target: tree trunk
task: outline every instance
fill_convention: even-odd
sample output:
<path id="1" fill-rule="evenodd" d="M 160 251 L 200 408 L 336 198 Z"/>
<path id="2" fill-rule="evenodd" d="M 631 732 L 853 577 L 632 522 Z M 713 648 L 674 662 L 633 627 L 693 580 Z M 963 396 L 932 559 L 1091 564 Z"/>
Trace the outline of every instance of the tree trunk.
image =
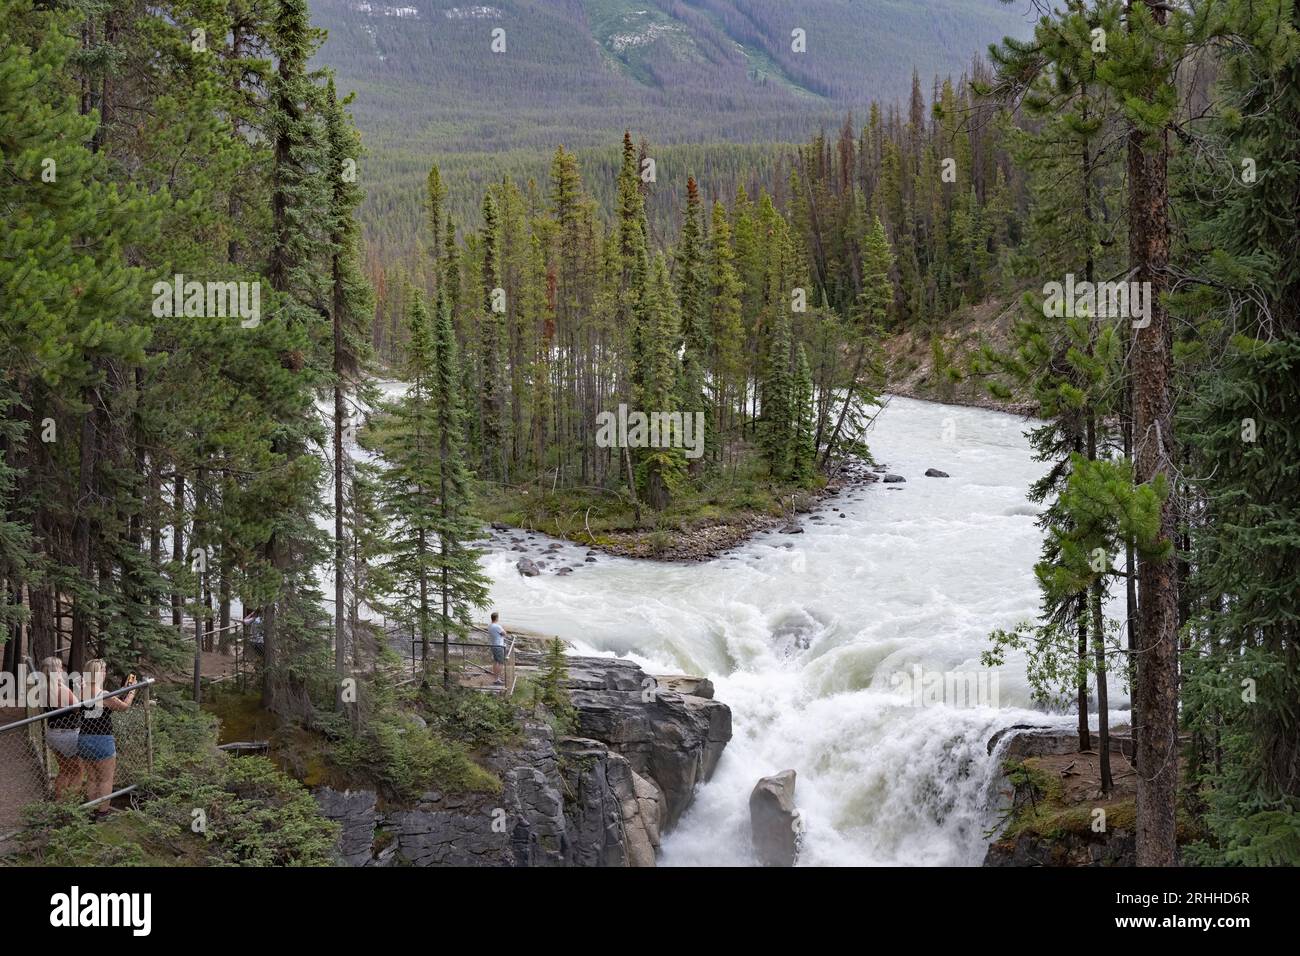
<path id="1" fill-rule="evenodd" d="M 1161 298 L 1166 289 L 1169 248 L 1167 164 L 1168 132 L 1147 138 L 1137 129 L 1128 130 L 1129 250 L 1134 281 L 1150 283 L 1150 318 L 1145 327 L 1137 329 L 1133 349 L 1135 480 L 1146 485 L 1163 475 L 1171 491 L 1160 511 L 1160 539 L 1172 543 L 1177 539 L 1173 478 L 1174 437 L 1171 392 L 1173 335 L 1171 321 Z M 1176 794 L 1178 778 L 1177 640 L 1178 588 L 1174 555 L 1159 560 L 1143 559 L 1138 574 L 1139 607 L 1138 654 L 1141 663 L 1136 688 L 1142 716 L 1137 752 L 1139 765 L 1136 806 L 1137 865 L 1142 866 L 1176 866 Z M 1167 16 L 1153 5 L 1152 14 L 1162 24 Z M 1163 55 L 1157 52 L 1156 70 L 1164 70 Z"/>
<path id="2" fill-rule="evenodd" d="M 220 564 L 219 571 L 218 598 L 218 632 L 220 636 L 217 641 L 217 646 L 221 653 L 229 653 L 231 642 L 231 606 L 232 602 L 230 572 L 228 561 L 224 559 L 224 548 L 223 559 Z"/>
<path id="3" fill-rule="evenodd" d="M 88 407 L 82 418 L 80 439 L 78 493 L 74 531 L 74 557 L 83 587 L 91 587 L 91 574 L 90 509 L 92 505 L 97 446 L 98 397 L 90 388 L 83 397 Z M 69 671 L 82 671 L 87 658 L 86 653 L 91 609 L 89 600 L 74 600 L 72 611 L 72 643 L 68 665 Z"/>
<path id="4" fill-rule="evenodd" d="M 428 677 L 428 656 L 430 641 L 429 627 L 428 575 L 425 560 L 427 549 L 426 532 L 421 528 L 418 533 L 418 549 L 420 569 L 419 588 L 419 625 L 421 649 L 421 662 L 422 686 L 427 685 Z"/>
<path id="5" fill-rule="evenodd" d="M 344 460 L 343 435 L 346 413 L 342 381 L 343 367 L 342 290 L 343 286 L 339 253 L 333 255 L 333 294 L 332 323 L 333 327 L 334 417 L 333 451 L 334 455 L 334 660 L 336 679 L 335 710 L 344 710 L 344 684 L 347 668 L 345 612 L 345 562 L 346 558 L 344 534 Z"/>
<path id="6" fill-rule="evenodd" d="M 172 605 L 172 625 L 179 632 L 182 628 L 182 616 L 183 598 L 179 585 L 175 582 L 182 573 L 185 553 L 184 548 L 185 476 L 178 471 L 174 478 L 173 503 L 173 535 L 172 548 L 173 570 L 173 583 L 171 599 Z"/>
<path id="7" fill-rule="evenodd" d="M 1102 609 L 1102 584 L 1099 578 L 1090 588 L 1090 599 L 1096 674 L 1099 749 L 1101 787 L 1103 794 L 1109 794 L 1113 789 L 1113 783 L 1111 766 L 1108 715 L 1108 694 L 1105 649 L 1104 623 Z"/>
<path id="8" fill-rule="evenodd" d="M 261 621 L 263 644 L 263 664 L 262 705 L 265 709 L 274 711 L 277 705 L 275 686 L 276 673 L 279 663 L 279 636 L 277 632 L 277 603 L 279 597 L 278 592 L 266 602 L 262 610 Z M 273 531 L 265 547 L 265 558 L 273 571 L 278 571 L 282 564 L 279 534 Z"/>
<path id="9" fill-rule="evenodd" d="M 1080 670 L 1076 690 L 1078 715 L 1077 726 L 1080 752 L 1091 750 L 1091 739 L 1088 718 L 1088 690 L 1086 672 L 1086 665 L 1088 653 L 1088 630 L 1086 614 L 1081 608 L 1076 622 L 1077 630 L 1077 657 Z"/>
<path id="10" fill-rule="evenodd" d="M 635 520 L 638 527 L 640 527 L 642 518 L 641 512 L 641 508 L 636 489 L 636 482 L 629 448 L 625 444 L 623 447 L 623 458 L 627 475 L 627 479 L 629 490 L 635 510 Z"/>

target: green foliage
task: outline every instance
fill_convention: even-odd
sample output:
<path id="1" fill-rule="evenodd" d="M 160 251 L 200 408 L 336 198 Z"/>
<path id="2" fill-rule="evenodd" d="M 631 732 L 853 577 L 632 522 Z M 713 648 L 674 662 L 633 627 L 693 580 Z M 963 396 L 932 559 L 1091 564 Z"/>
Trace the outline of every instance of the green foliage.
<path id="1" fill-rule="evenodd" d="M 450 792 L 480 791 L 494 792 L 500 789 L 500 781 L 472 761 L 464 746 L 432 733 L 412 715 L 391 712 L 378 715 L 367 721 L 358 730 L 346 729 L 328 752 L 329 761 L 350 778 L 368 782 L 377 787 L 390 799 L 401 802 L 417 800 L 423 793 L 434 789 Z"/>
<path id="2" fill-rule="evenodd" d="M 532 706 L 535 712 L 539 706 L 543 706 L 558 735 L 571 735 L 577 731 L 578 714 L 572 703 L 565 683 L 568 676 L 564 645 L 560 640 L 556 639 L 548 643 L 541 671 L 534 680 L 532 687 Z"/>
<path id="3" fill-rule="evenodd" d="M 262 757 L 232 757 L 216 749 L 215 727 L 211 716 L 196 712 L 191 705 L 154 708 L 155 760 L 153 772 L 139 785 L 131 810 L 118 812 L 105 822 L 91 823 L 85 811 L 67 804 L 35 804 L 19 843 L 19 861 L 33 865 L 72 866 L 200 865 L 223 866 L 325 866 L 333 864 L 337 825 L 321 817 L 316 801 L 305 788 Z"/>
<path id="4" fill-rule="evenodd" d="M 85 811 L 70 803 L 38 802 L 31 805 L 25 810 L 22 829 L 17 838 L 13 862 L 26 866 L 79 867 L 134 867 L 148 865 L 143 848 L 136 844 L 119 842 L 102 824 L 95 823 Z"/>
<path id="5" fill-rule="evenodd" d="M 501 695 L 484 693 L 467 688 L 453 687 L 450 691 L 430 690 L 423 695 L 424 711 L 431 730 L 447 739 L 477 750 L 503 745 L 518 735 L 520 727 L 514 706 Z"/>
<path id="6" fill-rule="evenodd" d="M 480 531 L 469 510 L 472 503 L 469 474 L 466 464 L 457 349 L 449 311 L 445 303 L 431 324 L 421 295 L 414 294 L 410 314 L 411 347 L 407 370 L 410 387 L 404 396 L 385 409 L 381 446 L 386 465 L 380 477 L 389 544 L 384 563 L 385 580 L 392 586 L 382 605 L 420 637 L 426 652 L 436 636 L 446 641 L 468 634 L 473 608 L 486 606 L 488 582 L 478 564 L 478 552 L 467 545 Z M 449 675 L 444 672 L 444 685 L 450 685 Z"/>
<path id="7" fill-rule="evenodd" d="M 1189 528 L 1191 576 L 1185 587 L 1190 619 L 1184 631 L 1183 684 L 1184 724 L 1193 732 L 1189 790 L 1201 805 L 1208 834 L 1193 850 L 1196 861 L 1214 865 L 1295 865 L 1300 862 L 1300 590 L 1300 521 L 1293 506 L 1300 496 L 1300 252 L 1295 241 L 1296 197 L 1300 188 L 1300 7 L 1287 3 L 1206 5 L 1195 28 L 1244 37 L 1225 52 L 1217 98 L 1223 107 L 1203 132 L 1214 148 L 1194 154 L 1176 170 L 1187 185 L 1180 198 L 1189 221 L 1188 252 L 1206 282 L 1181 290 L 1170 305 L 1197 330 L 1178 353 L 1185 377 L 1194 386 L 1176 426 L 1191 454 L 1197 498 Z M 1258 176 L 1250 183 L 1246 159 Z"/>

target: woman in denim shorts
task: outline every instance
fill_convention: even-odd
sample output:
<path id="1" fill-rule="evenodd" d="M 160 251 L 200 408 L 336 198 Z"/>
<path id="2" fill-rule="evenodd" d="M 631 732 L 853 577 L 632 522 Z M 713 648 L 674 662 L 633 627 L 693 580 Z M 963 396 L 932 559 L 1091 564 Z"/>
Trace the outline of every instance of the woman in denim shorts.
<path id="1" fill-rule="evenodd" d="M 54 784 L 55 797 L 60 800 L 71 790 L 81 790 L 84 767 L 78 755 L 82 710 L 77 709 L 48 718 L 46 722 L 46 743 L 55 754 L 58 768 Z M 44 709 L 47 713 L 79 704 L 79 699 L 69 687 L 62 660 L 56 655 L 42 660 L 47 694 L 47 705 Z"/>
<path id="2" fill-rule="evenodd" d="M 87 798 L 92 801 L 106 796 L 112 792 L 117 760 L 117 754 L 113 726 L 112 712 L 129 709 L 135 695 L 134 690 L 122 697 L 95 699 L 102 693 L 107 667 L 105 660 L 97 659 L 86 663 L 87 685 L 84 696 L 82 724 L 79 738 L 78 753 L 86 768 Z M 111 812 L 110 801 L 104 801 L 95 807 L 96 819 L 102 819 Z M 135 683 L 135 674 L 127 678 L 127 685 Z"/>

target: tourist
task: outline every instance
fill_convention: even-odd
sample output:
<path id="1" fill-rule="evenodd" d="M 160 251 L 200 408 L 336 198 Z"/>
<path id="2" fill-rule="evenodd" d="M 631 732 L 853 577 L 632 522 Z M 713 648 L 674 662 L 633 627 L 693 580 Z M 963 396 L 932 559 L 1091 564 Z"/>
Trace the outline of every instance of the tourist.
<path id="1" fill-rule="evenodd" d="M 94 801 L 107 796 L 112 792 L 117 760 L 117 751 L 113 727 L 112 711 L 126 711 L 131 705 L 135 695 L 134 689 L 123 696 L 97 699 L 102 692 L 108 665 L 103 659 L 95 659 L 86 664 L 87 683 L 83 690 L 83 713 L 78 750 L 78 754 L 84 763 L 87 781 L 87 800 Z M 95 807 L 96 820 L 101 820 L 111 812 L 110 801 L 104 800 Z M 135 674 L 130 674 L 125 686 L 135 683 Z"/>
<path id="2" fill-rule="evenodd" d="M 44 712 L 51 713 L 67 708 L 74 708 L 50 717 L 45 722 L 46 743 L 55 755 L 58 767 L 54 785 L 55 799 L 61 799 L 69 792 L 81 789 L 85 767 L 78 756 L 79 738 L 83 711 L 78 707 L 79 699 L 69 686 L 62 659 L 55 655 L 42 660 L 42 670 L 44 674 L 46 698 Z"/>
<path id="3" fill-rule="evenodd" d="M 493 682 L 494 686 L 503 686 L 502 668 L 506 658 L 506 652 L 505 641 L 507 633 L 503 626 L 498 623 L 499 613 L 494 611 L 491 615 L 491 622 L 488 629 L 490 640 L 493 664 L 492 665 Z"/>

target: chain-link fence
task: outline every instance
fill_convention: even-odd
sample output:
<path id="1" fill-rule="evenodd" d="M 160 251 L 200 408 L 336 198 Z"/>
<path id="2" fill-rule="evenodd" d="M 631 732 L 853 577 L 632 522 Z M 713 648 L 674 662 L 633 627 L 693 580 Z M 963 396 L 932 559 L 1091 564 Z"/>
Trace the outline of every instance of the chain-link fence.
<path id="1" fill-rule="evenodd" d="M 0 717 L 0 835 L 20 827 L 23 809 L 33 802 L 74 796 L 83 802 L 101 802 L 105 786 L 110 797 L 135 787 L 152 768 L 153 746 L 150 707 L 150 678 L 69 707 L 44 710 L 38 708 L 6 709 Z M 104 699 L 123 699 L 134 691 L 135 696 L 127 710 L 114 710 L 103 706 Z M 109 765 L 105 734 L 88 732 L 108 730 L 110 723 L 115 762 Z M 112 715 L 107 722 L 94 720 L 99 714 Z"/>

